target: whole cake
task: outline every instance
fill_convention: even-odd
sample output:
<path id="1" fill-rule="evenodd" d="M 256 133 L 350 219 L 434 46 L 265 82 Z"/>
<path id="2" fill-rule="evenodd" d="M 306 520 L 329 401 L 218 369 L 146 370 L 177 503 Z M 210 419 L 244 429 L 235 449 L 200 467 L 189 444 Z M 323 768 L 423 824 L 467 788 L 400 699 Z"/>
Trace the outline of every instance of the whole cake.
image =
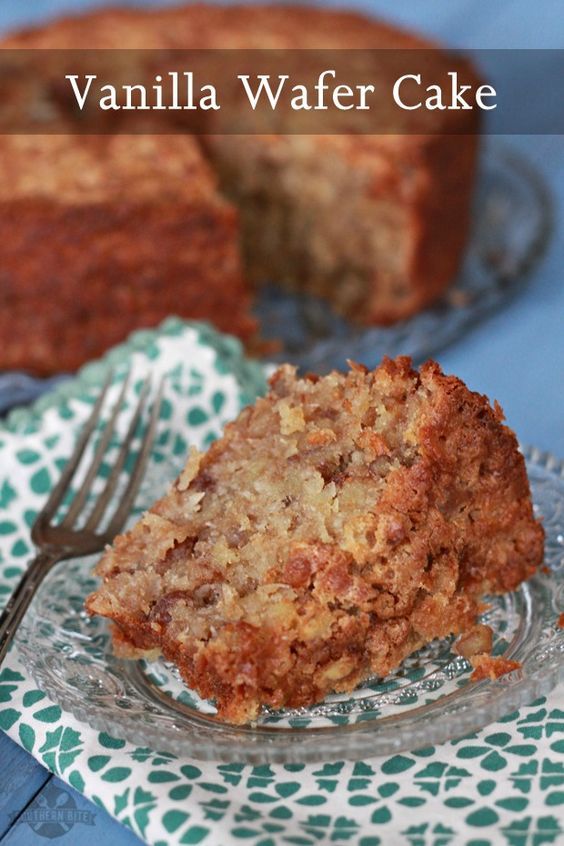
<path id="1" fill-rule="evenodd" d="M 1 135 L 0 239 L 1 291 L 7 306 L 0 325 L 0 367 L 22 367 L 42 372 L 73 368 L 137 325 L 152 325 L 172 310 L 181 316 L 205 318 L 248 341 L 256 328 L 248 309 L 250 292 L 261 282 L 270 281 L 328 298 L 336 311 L 360 323 L 388 323 L 408 317 L 437 298 L 453 278 L 459 266 L 468 231 L 470 202 L 475 173 L 477 112 L 434 112 L 433 134 L 410 135 L 292 134 L 222 135 L 155 137 L 146 146 L 140 138 L 86 141 L 85 135 L 32 138 L 33 154 L 23 156 L 21 139 Z M 356 13 L 292 6 L 224 6 L 198 4 L 159 10 L 104 9 L 82 17 L 68 18 L 6 38 L 0 48 L 42 48 L 42 61 L 48 61 L 47 49 L 116 48 L 174 48 L 422 49 L 439 76 L 457 60 L 428 41 Z M 60 87 L 42 70 L 45 90 L 36 94 L 42 109 L 58 112 L 64 133 L 65 104 Z M 124 161 L 136 158 L 150 168 L 140 199 L 136 183 L 140 173 Z M 136 81 L 153 80 L 154 67 L 143 68 L 143 51 L 137 53 Z M 46 285 L 52 294 L 51 307 L 41 309 Z M 375 53 L 374 82 L 378 85 L 379 57 Z"/>
<path id="2" fill-rule="evenodd" d="M 495 659 L 488 658 L 488 632 L 475 624 L 484 594 L 509 591 L 533 573 L 543 557 L 543 530 L 534 517 L 525 466 L 512 431 L 502 424 L 502 411 L 430 362 L 416 372 L 406 358 L 385 361 L 372 372 L 353 364 L 349 372 L 299 378 L 289 365 L 274 373 L 269 394 L 245 409 L 204 455 L 193 450 L 181 475 L 130 532 L 118 537 L 96 568 L 103 584 L 86 600 L 89 612 L 111 618 L 117 652 L 127 657 L 161 653 L 176 664 L 188 685 L 216 702 L 220 717 L 237 724 L 255 719 L 261 707 L 310 706 L 332 691 L 348 692 L 369 676 L 384 676 L 408 655 L 436 637 L 463 633 L 461 653 L 474 656 L 482 677 L 495 674 Z"/>

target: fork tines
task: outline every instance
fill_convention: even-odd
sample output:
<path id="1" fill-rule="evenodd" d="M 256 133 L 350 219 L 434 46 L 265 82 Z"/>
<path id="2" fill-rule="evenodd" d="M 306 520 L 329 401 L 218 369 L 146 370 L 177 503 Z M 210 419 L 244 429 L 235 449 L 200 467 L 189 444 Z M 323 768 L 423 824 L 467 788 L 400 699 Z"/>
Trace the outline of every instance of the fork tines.
<path id="1" fill-rule="evenodd" d="M 87 447 L 102 418 L 103 408 L 114 381 L 114 371 L 110 370 L 99 395 L 77 441 L 75 448 L 33 528 L 32 534 L 35 544 L 45 543 L 45 532 L 50 528 L 102 536 L 109 542 L 120 531 L 128 516 L 141 482 L 150 454 L 158 422 L 163 390 L 163 378 L 159 383 L 144 430 L 142 424 L 151 389 L 151 375 L 146 376 L 141 385 L 138 398 L 132 413 L 126 433 L 107 479 L 82 527 L 77 527 L 77 521 L 84 515 L 103 461 L 112 442 L 131 379 L 131 372 L 126 373 L 117 399 L 111 407 L 106 421 L 103 425 L 94 453 L 78 489 L 74 494 L 65 515 L 57 523 L 56 518 L 80 466 Z M 107 528 L 101 532 L 102 522 L 106 516 L 127 462 L 133 454 L 132 447 L 139 429 L 143 431 L 141 443 L 125 487 L 107 521 Z"/>

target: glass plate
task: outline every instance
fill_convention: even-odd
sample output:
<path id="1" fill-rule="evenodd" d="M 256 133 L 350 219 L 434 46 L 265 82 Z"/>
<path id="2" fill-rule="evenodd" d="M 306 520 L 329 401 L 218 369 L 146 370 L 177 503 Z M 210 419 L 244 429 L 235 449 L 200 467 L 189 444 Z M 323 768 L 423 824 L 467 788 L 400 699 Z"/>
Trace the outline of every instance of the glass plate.
<path id="1" fill-rule="evenodd" d="M 494 653 L 519 660 L 523 667 L 495 681 L 470 682 L 470 665 L 451 651 L 451 639 L 437 640 L 410 657 L 386 679 L 375 678 L 348 695 L 331 696 L 318 706 L 278 712 L 265 711 L 253 726 L 234 727 L 216 720 L 213 705 L 200 699 L 180 681 L 173 666 L 163 661 L 125 661 L 113 657 L 106 620 L 88 617 L 83 609 L 84 598 L 96 585 L 91 573 L 92 558 L 60 564 L 45 580 L 15 640 L 26 667 L 42 690 L 81 721 L 138 744 L 202 759 L 253 762 L 308 762 L 369 757 L 439 743 L 478 729 L 546 693 L 564 676 L 564 629 L 558 625 L 558 617 L 564 610 L 564 463 L 530 448 L 526 456 L 536 510 L 543 517 L 546 535 L 545 569 L 512 594 L 492 598 L 483 620 L 494 628 Z M 153 466 L 144 486 L 139 506 L 146 509 L 178 469 L 161 464 Z"/>
<path id="2" fill-rule="evenodd" d="M 491 139 L 484 142 L 473 214 L 473 228 L 464 265 L 459 277 L 443 297 L 432 307 L 408 320 L 390 327 L 362 329 L 335 316 L 325 302 L 314 298 L 290 294 L 272 286 L 262 288 L 256 310 L 265 340 L 283 344 L 280 352 L 270 358 L 276 361 L 290 361 L 312 371 L 322 373 L 334 368 L 343 368 L 348 357 L 373 367 L 384 355 L 411 355 L 417 363 L 458 338 L 472 325 L 503 304 L 518 292 L 548 243 L 552 222 L 551 202 L 542 178 L 526 159 Z M 52 380 L 38 379 L 22 373 L 0 374 L 0 415 L 12 406 L 30 402 L 52 385 Z"/>

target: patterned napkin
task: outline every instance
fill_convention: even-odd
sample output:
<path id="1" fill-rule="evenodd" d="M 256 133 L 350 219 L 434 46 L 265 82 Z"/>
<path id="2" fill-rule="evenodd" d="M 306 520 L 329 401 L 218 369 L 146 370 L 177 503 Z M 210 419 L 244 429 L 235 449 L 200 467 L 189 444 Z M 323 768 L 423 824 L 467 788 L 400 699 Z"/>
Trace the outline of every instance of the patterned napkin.
<path id="1" fill-rule="evenodd" d="M 254 766 L 200 762 L 141 747 L 93 729 L 71 717 L 35 687 L 12 648 L 0 674 L 0 727 L 45 765 L 151 844 L 203 844 L 227 846 L 240 842 L 252 846 L 322 846 L 329 844 L 444 846 L 448 844 L 530 846 L 564 843 L 564 687 L 477 733 L 442 746 L 358 762 Z M 155 449 L 180 461 L 189 441 L 202 447 L 216 437 L 227 420 L 265 388 L 262 368 L 245 360 L 238 343 L 201 325 L 171 320 L 154 332 L 137 333 L 127 344 L 111 352 L 105 362 L 88 365 L 74 381 L 62 384 L 29 410 L 14 411 L 0 431 L 0 601 L 3 605 L 32 550 L 28 530 L 72 447 L 74 436 L 88 413 L 110 361 L 118 372 L 132 366 L 134 374 L 150 369 L 170 376 L 161 418 L 166 422 Z"/>

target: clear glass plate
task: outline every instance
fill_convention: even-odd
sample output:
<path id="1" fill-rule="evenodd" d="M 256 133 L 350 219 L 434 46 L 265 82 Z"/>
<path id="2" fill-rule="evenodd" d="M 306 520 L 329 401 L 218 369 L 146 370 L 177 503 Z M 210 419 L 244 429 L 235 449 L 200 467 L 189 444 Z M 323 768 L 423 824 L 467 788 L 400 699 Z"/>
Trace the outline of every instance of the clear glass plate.
<path id="1" fill-rule="evenodd" d="M 514 593 L 493 598 L 484 619 L 494 630 L 494 653 L 519 660 L 523 667 L 495 681 L 470 682 L 470 665 L 451 651 L 451 640 L 435 641 L 412 656 L 386 679 L 375 678 L 348 695 L 331 696 L 315 707 L 263 713 L 255 725 L 237 728 L 218 721 L 211 703 L 202 701 L 181 682 L 174 668 L 162 660 L 127 662 L 113 656 L 106 620 L 88 617 L 83 609 L 84 598 L 96 585 L 91 573 L 92 558 L 59 564 L 46 579 L 20 629 L 16 642 L 26 667 L 40 688 L 77 718 L 99 729 L 157 749 L 204 759 L 252 762 L 308 762 L 369 757 L 435 744 L 473 731 L 546 693 L 564 676 L 564 630 L 557 621 L 564 608 L 564 463 L 533 449 L 525 451 L 535 507 L 543 518 L 547 536 L 545 568 Z M 146 508 L 178 469 L 162 463 L 152 467 L 141 497 L 140 508 Z"/>

